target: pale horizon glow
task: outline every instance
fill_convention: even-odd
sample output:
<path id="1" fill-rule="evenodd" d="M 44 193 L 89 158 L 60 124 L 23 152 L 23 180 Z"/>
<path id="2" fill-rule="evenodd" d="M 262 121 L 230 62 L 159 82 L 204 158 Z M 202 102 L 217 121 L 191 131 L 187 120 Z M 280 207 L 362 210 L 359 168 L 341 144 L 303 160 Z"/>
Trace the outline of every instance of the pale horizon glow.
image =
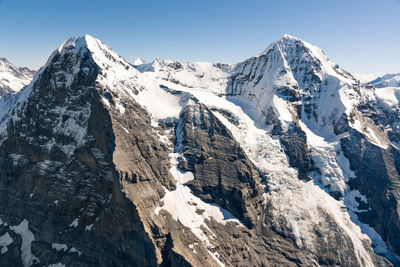
<path id="1" fill-rule="evenodd" d="M 400 0 L 359 0 L 347 1 L 343 0 L 331 1 L 308 0 L 300 1 L 293 0 L 269 1 L 255 0 L 245 1 L 233 0 L 229 2 L 206 0 L 200 2 L 179 0 L 163 1 L 152 0 L 146 1 L 106 1 L 72 0 L 63 2 L 48 0 L 0 0 L 0 57 L 4 57 L 17 66 L 26 66 L 33 69 L 39 69 L 55 49 L 67 38 L 88 34 L 98 38 L 131 63 L 139 56 L 148 62 L 158 58 L 184 62 L 191 61 L 219 62 L 233 64 L 257 55 L 284 34 L 290 34 L 323 49 L 330 59 L 352 73 L 370 74 L 375 73 L 400 73 L 400 51 L 398 47 L 400 40 L 398 32 L 400 24 Z"/>

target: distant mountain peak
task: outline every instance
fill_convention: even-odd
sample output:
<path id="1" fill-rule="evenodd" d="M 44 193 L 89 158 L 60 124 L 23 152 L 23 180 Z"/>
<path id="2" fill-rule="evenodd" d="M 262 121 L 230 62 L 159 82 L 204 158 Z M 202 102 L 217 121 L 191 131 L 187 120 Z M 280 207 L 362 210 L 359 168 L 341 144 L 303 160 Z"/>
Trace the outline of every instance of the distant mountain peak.
<path id="1" fill-rule="evenodd" d="M 371 84 L 378 88 L 391 87 L 400 87 L 400 73 L 396 73 L 398 74 L 387 74 L 375 79 L 375 80 L 370 81 L 369 84 Z"/>
<path id="2" fill-rule="evenodd" d="M 0 58 L 0 97 L 4 95 L 4 94 L 16 92 L 23 88 L 25 86 L 29 84 L 33 77 L 36 72 L 25 67 L 16 67 L 5 58 Z"/>
<path id="3" fill-rule="evenodd" d="M 146 63 L 147 62 L 140 57 L 138 57 L 135 61 L 134 59 L 133 65 L 136 66 L 141 65 Z"/>

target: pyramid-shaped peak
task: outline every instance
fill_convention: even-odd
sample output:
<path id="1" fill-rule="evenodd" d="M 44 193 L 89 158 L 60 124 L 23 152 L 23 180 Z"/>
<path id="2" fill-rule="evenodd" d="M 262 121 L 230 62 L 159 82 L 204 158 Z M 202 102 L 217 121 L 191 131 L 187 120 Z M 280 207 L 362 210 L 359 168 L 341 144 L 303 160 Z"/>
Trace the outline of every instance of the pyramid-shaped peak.
<path id="1" fill-rule="evenodd" d="M 322 49 L 307 42 L 299 38 L 292 36 L 288 34 L 284 34 L 280 39 L 274 42 L 267 47 L 260 55 L 266 54 L 272 50 L 275 50 L 280 53 L 289 54 L 293 54 L 294 51 L 298 56 L 297 52 L 302 53 L 307 53 L 314 57 L 324 61 L 328 60 L 325 54 Z"/>
<path id="2" fill-rule="evenodd" d="M 70 50 L 74 49 L 78 50 L 83 47 L 87 47 L 88 48 L 95 45 L 101 44 L 101 41 L 87 34 L 86 34 L 82 36 L 75 36 L 68 39 L 63 42 L 60 46 L 58 50 L 61 53 L 64 49 Z"/>
<path id="3" fill-rule="evenodd" d="M 92 56 L 95 61 L 100 67 L 108 65 L 119 64 L 123 65 L 124 67 L 129 65 L 125 60 L 110 48 L 110 47 L 91 35 L 85 34 L 86 35 L 72 37 L 64 41 L 50 58 L 50 61 L 55 54 L 74 54 L 79 55 L 80 53 L 84 53 L 89 52 Z"/>

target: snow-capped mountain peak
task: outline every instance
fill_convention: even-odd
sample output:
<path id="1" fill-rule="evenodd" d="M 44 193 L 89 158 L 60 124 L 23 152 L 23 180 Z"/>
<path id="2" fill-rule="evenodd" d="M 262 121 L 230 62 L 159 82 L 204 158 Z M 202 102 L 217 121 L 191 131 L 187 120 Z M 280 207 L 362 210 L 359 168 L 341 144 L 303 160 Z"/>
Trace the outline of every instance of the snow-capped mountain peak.
<path id="1" fill-rule="evenodd" d="M 117 63 L 121 64 L 127 67 L 130 66 L 124 59 L 115 52 L 108 46 L 104 44 L 99 40 L 87 34 L 86 35 L 73 37 L 68 39 L 62 43 L 56 52 L 61 56 L 67 53 L 75 53 L 81 51 L 81 49 L 87 49 L 92 55 L 94 60 L 98 63 L 100 67 Z"/>
<path id="2" fill-rule="evenodd" d="M 83 36 L 72 37 L 63 42 L 60 46 L 50 57 L 44 68 L 45 68 L 52 63 L 55 57 L 63 57 L 67 56 L 68 61 L 73 69 L 70 73 L 65 73 L 67 88 L 71 83 L 77 74 L 82 70 L 87 74 L 92 70 L 87 67 L 78 65 L 80 59 L 89 56 L 97 66 L 98 75 L 96 81 L 111 91 L 119 92 L 118 94 L 134 95 L 141 90 L 137 81 L 140 75 L 139 71 L 137 70 L 123 58 L 106 45 L 99 40 L 87 34 Z M 62 79 L 61 83 L 65 81 Z"/>
<path id="3" fill-rule="evenodd" d="M 82 36 L 75 36 L 70 38 L 66 40 L 59 46 L 58 51 L 60 54 L 65 49 L 71 50 L 72 49 L 78 49 L 82 47 L 87 47 L 88 45 L 88 41 L 89 39 L 95 41 L 95 38 L 89 35 L 84 35 Z"/>
<path id="4" fill-rule="evenodd" d="M 146 63 L 147 62 L 140 57 L 137 58 L 137 59 L 133 61 L 133 65 L 136 66 L 141 65 Z"/>
<path id="5" fill-rule="evenodd" d="M 297 42 L 306 43 L 299 38 L 292 36 L 288 34 L 284 34 L 281 38 L 274 42 L 269 45 L 260 55 L 262 55 L 268 53 L 273 47 L 279 43 L 284 45 L 289 43 L 292 42 Z"/>
<path id="6" fill-rule="evenodd" d="M 398 74 L 387 74 L 383 76 L 369 82 L 369 84 L 373 85 L 378 88 L 389 87 L 400 87 L 400 73 L 396 73 Z"/>
<path id="7" fill-rule="evenodd" d="M 267 47 L 260 55 L 260 56 L 268 54 L 273 52 L 279 55 L 283 58 L 285 62 L 285 66 L 292 68 L 297 67 L 306 67 L 304 66 L 298 66 L 299 63 L 303 65 L 308 64 L 313 68 L 313 72 L 322 78 L 325 73 L 330 75 L 337 76 L 338 74 L 343 77 L 344 75 L 347 78 L 354 79 L 348 73 L 344 73 L 337 64 L 331 61 L 326 55 L 322 49 L 307 42 L 299 38 L 286 34 L 278 40 Z"/>
<path id="8" fill-rule="evenodd" d="M 331 123 L 337 120 L 336 116 L 340 116 L 344 111 L 349 112 L 359 99 L 360 95 L 352 89 L 359 87 L 357 80 L 350 74 L 342 69 L 336 64 L 330 61 L 321 49 L 290 35 L 284 35 L 282 38 L 272 44 L 261 54 L 236 65 L 227 92 L 232 95 L 239 95 L 246 94 L 255 95 L 260 101 L 260 105 L 268 109 L 271 105 L 265 103 L 271 103 L 273 94 L 277 94 L 278 98 L 292 102 L 301 101 L 302 105 L 307 104 L 307 108 L 303 109 L 306 113 L 304 117 L 313 118 L 318 122 Z M 282 115 L 284 109 L 276 107 L 276 113 L 286 121 L 292 121 L 291 111 L 286 112 L 287 116 Z M 267 110 L 263 110 L 262 114 L 271 114 Z"/>
<path id="9" fill-rule="evenodd" d="M 18 91 L 30 83 L 35 73 L 36 72 L 24 67 L 18 68 L 11 63 L 5 58 L 0 58 L 0 97 L 8 93 L 13 93 Z"/>

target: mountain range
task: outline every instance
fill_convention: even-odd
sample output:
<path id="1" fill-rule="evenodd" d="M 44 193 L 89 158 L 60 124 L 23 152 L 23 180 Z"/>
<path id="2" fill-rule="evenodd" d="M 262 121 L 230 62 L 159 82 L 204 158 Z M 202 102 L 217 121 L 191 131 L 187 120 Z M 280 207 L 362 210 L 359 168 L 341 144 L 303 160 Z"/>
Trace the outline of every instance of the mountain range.
<path id="1" fill-rule="evenodd" d="M 157 59 L 149 63 L 139 59 L 130 64 L 99 39 L 87 35 L 68 39 L 51 54 L 46 64 L 36 72 L 25 68 L 17 68 L 4 59 L 0 60 L 0 157 L 0 266 L 312 266 L 400 266 L 400 111 L 398 98 L 400 75 L 385 75 L 366 84 L 329 59 L 321 49 L 293 36 L 285 35 L 258 55 L 236 64 L 193 62 L 186 63 Z"/>

